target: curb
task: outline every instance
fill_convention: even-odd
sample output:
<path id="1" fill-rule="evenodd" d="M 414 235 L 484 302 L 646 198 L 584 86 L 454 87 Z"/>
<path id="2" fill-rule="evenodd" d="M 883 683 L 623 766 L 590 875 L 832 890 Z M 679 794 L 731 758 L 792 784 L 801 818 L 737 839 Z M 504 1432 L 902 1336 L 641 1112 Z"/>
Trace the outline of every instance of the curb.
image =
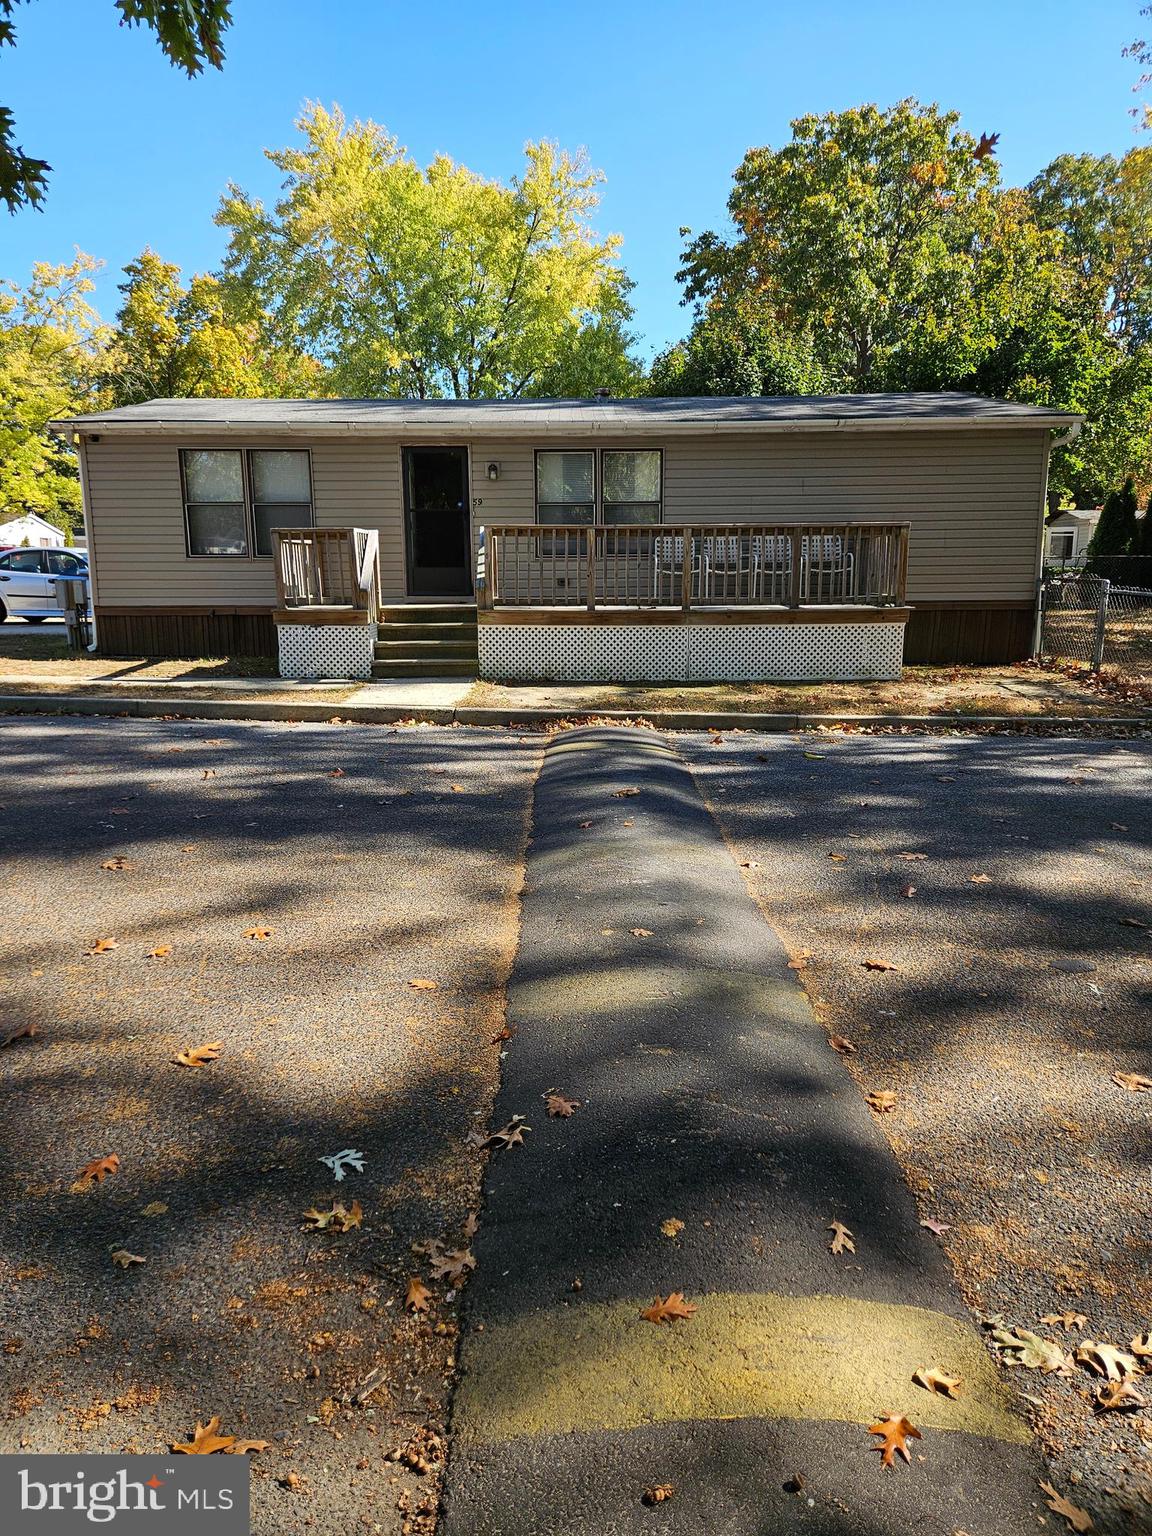
<path id="1" fill-rule="evenodd" d="M 1152 715 L 1128 717 L 988 716 L 963 715 L 769 714 L 765 713 L 661 711 L 644 713 L 610 710 L 581 712 L 540 708 L 517 711 L 477 708 L 413 708 L 343 705 L 329 701 L 286 704 L 256 700 L 202 700 L 102 697 L 56 694 L 0 695 L 0 714 L 44 714 L 296 722 L 394 724 L 402 721 L 440 725 L 454 724 L 514 729 L 561 722 L 595 721 L 612 724 L 640 724 L 664 730 L 778 733 L 841 726 L 932 728 L 992 726 L 1043 727 L 1119 727 L 1152 729 Z"/>

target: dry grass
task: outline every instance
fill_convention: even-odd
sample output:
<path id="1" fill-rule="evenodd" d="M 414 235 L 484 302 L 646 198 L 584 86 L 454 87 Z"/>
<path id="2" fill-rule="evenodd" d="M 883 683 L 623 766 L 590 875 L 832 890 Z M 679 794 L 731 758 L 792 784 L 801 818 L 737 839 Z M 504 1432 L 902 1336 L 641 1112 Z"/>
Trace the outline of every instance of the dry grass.
<path id="1" fill-rule="evenodd" d="M 560 708 L 577 714 L 619 709 L 636 716 L 661 711 L 835 714 L 1013 716 L 1023 718 L 1046 715 L 1088 719 L 1101 716 L 1139 718 L 1148 714 L 1140 703 L 1108 696 L 1088 686 L 1079 678 L 1024 664 L 1000 667 L 907 667 L 900 681 L 881 683 L 764 683 L 701 685 L 510 685 L 478 682 L 462 702 L 464 706 L 503 709 Z"/>

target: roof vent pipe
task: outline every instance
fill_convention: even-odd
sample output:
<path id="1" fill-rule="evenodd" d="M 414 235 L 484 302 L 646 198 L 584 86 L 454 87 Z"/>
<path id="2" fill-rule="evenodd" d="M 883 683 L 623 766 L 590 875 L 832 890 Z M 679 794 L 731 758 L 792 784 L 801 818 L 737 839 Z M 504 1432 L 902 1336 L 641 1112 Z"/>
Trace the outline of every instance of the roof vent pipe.
<path id="1" fill-rule="evenodd" d="M 597 388 L 592 392 L 595 399 L 606 400 L 611 398 L 611 389 L 602 386 Z"/>

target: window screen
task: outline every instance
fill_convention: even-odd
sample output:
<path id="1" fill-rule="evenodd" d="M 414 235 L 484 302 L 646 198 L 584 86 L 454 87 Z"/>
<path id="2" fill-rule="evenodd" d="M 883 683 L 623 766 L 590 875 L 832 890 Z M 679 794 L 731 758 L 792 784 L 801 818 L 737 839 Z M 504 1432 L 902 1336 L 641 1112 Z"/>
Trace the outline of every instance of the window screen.
<path id="1" fill-rule="evenodd" d="M 602 498 L 604 524 L 654 523 L 662 521 L 662 452 L 657 449 L 636 450 L 604 450 L 602 456 Z"/>
<path id="2" fill-rule="evenodd" d="M 249 464 L 256 554 L 272 555 L 271 529 L 275 527 L 309 527 L 313 522 L 309 454 L 304 450 L 252 450 L 249 455 Z"/>
<path id="3" fill-rule="evenodd" d="M 191 555 L 245 555 L 248 549 L 242 456 L 238 450 L 182 450 L 188 549 Z"/>
<path id="4" fill-rule="evenodd" d="M 591 451 L 540 451 L 536 457 L 536 483 L 537 521 L 543 524 L 593 524 L 595 509 L 595 454 Z"/>

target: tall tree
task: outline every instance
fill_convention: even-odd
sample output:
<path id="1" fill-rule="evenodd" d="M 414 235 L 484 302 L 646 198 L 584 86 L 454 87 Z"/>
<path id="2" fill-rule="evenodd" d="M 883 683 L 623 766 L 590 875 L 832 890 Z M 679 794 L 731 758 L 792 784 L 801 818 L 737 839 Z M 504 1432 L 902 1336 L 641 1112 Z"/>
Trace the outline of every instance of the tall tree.
<path id="1" fill-rule="evenodd" d="M 229 0 L 114 0 L 123 26 L 146 25 L 154 30 L 165 56 L 192 78 L 207 64 L 220 69 L 224 58 L 222 38 L 231 21 Z M 10 110 L 0 105 L 0 199 L 12 213 L 24 205 L 37 206 L 44 200 L 50 164 L 27 154 L 14 140 L 15 122 Z M 16 44 L 15 12 L 20 0 L 0 0 L 0 47 Z"/>
<path id="2" fill-rule="evenodd" d="M 107 334 L 87 300 L 101 263 L 80 253 L 70 265 L 36 264 L 30 282 L 21 289 L 10 283 L 0 286 L 0 517 L 33 511 L 66 529 L 79 526 L 81 500 L 75 458 L 67 444 L 46 428 L 50 419 L 89 408 L 96 404 L 100 358 Z"/>
<path id="3" fill-rule="evenodd" d="M 649 375 L 649 392 L 656 396 L 687 396 L 792 395 L 820 393 L 827 387 L 827 374 L 815 357 L 810 335 L 793 336 L 749 303 L 707 306 L 694 322 L 690 334 L 655 358 Z"/>
<path id="4" fill-rule="evenodd" d="M 238 311 L 226 286 L 211 275 L 194 275 L 185 287 L 180 268 L 147 249 L 124 269 L 126 280 L 118 286 L 123 298 L 104 364 L 104 374 L 115 404 L 124 405 L 159 397 L 215 396 L 220 397 L 300 396 L 316 393 L 323 383 L 322 372 L 313 360 L 273 344 L 260 313 Z"/>
<path id="5" fill-rule="evenodd" d="M 1136 512 L 1137 498 L 1133 481 L 1129 477 L 1120 490 L 1112 490 L 1105 499 L 1098 524 L 1086 551 L 1089 560 L 1106 557 L 1123 556 L 1130 553 L 1137 530 Z"/>
<path id="6" fill-rule="evenodd" d="M 309 351 L 326 370 L 331 389 L 345 394 L 477 397 L 540 394 L 560 384 L 570 393 L 586 393 L 602 384 L 624 394 L 639 388 L 639 369 L 629 354 L 629 281 L 618 263 L 619 237 L 596 235 L 588 222 L 597 205 L 601 174 L 548 142 L 526 146 L 524 171 L 507 186 L 480 177 L 442 155 L 422 170 L 387 131 L 371 121 L 347 123 L 339 110 L 310 105 L 299 120 L 303 146 L 267 153 L 284 178 L 283 194 L 272 209 L 232 186 L 216 219 L 231 234 L 225 272 L 260 309 L 269 312 L 281 343 Z"/>
<path id="7" fill-rule="evenodd" d="M 844 386 L 861 391 L 883 386 L 900 368 L 910 347 L 922 353 L 929 337 L 937 352 L 948 345 L 969 354 L 980 347 L 961 326 L 977 316 L 978 306 L 964 302 L 977 293 L 985 265 L 999 278 L 1003 213 L 996 196 L 995 137 L 976 138 L 959 128 L 959 116 L 907 99 L 884 111 L 873 105 L 795 120 L 789 145 L 749 150 L 736 173 L 728 207 L 736 232 L 731 240 L 706 231 L 687 246 L 680 275 L 690 301 L 752 297 L 787 330 L 810 333 L 823 366 Z"/>

